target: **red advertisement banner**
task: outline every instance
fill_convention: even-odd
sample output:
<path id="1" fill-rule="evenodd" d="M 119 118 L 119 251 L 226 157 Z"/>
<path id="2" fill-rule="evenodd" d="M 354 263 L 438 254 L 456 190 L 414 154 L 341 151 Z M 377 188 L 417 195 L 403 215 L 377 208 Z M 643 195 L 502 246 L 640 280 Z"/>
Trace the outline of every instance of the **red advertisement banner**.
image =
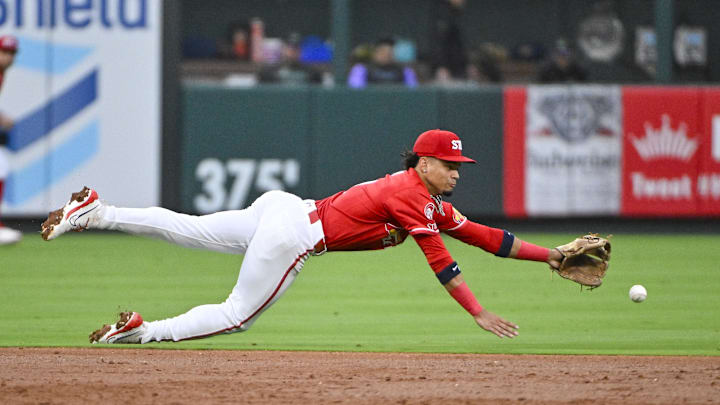
<path id="1" fill-rule="evenodd" d="M 720 89 L 695 87 L 652 87 L 622 86 L 622 143 L 621 192 L 612 198 L 619 199 L 620 215 L 637 217 L 720 216 Z M 526 87 L 507 87 L 504 96 L 504 180 L 503 197 L 505 214 L 509 217 L 524 217 L 536 215 L 528 205 L 528 144 L 528 115 L 529 91 Z M 565 215 L 570 216 L 578 214 L 568 210 Z M 568 153 L 574 150 L 569 144 Z"/>
<path id="2" fill-rule="evenodd" d="M 697 182 L 703 144 L 700 121 L 701 90 L 696 88 L 631 87 L 623 87 L 623 124 L 624 128 L 621 214 L 629 216 L 684 216 L 701 215 L 697 193 Z"/>
<path id="3" fill-rule="evenodd" d="M 705 215 L 720 215 L 720 89 L 704 89 L 701 94 L 702 106 L 701 110 L 702 130 L 701 153 L 697 189 L 700 212 Z"/>
<path id="4" fill-rule="evenodd" d="M 503 204 L 505 214 L 509 217 L 526 217 L 524 189 L 525 185 L 525 141 L 527 92 L 525 87 L 506 87 L 504 93 L 504 129 L 503 162 Z"/>

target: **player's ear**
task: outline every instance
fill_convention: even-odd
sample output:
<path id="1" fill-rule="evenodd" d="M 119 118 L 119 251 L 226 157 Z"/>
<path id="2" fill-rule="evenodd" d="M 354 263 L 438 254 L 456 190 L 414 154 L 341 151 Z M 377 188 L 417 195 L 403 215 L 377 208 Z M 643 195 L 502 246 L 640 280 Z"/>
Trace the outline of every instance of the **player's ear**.
<path id="1" fill-rule="evenodd" d="M 423 156 L 424 157 L 420 157 L 418 163 L 417 167 L 417 171 L 421 172 L 422 173 L 427 173 L 428 167 L 428 158 Z"/>

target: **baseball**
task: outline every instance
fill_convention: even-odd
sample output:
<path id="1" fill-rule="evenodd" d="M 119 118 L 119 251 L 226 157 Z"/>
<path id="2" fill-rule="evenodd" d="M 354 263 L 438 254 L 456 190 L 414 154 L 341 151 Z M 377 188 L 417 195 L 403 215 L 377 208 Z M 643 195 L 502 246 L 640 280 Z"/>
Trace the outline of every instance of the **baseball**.
<path id="1" fill-rule="evenodd" d="M 647 291 L 644 286 L 640 285 L 633 285 L 630 289 L 629 294 L 629 298 L 634 302 L 639 303 L 644 301 L 647 297 Z"/>

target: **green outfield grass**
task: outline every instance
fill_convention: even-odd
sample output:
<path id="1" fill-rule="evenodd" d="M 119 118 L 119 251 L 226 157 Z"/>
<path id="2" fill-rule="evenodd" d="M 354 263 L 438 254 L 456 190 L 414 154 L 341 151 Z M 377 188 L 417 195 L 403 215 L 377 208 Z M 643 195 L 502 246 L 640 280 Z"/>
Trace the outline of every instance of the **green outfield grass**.
<path id="1" fill-rule="evenodd" d="M 613 239 L 613 258 L 604 286 L 593 291 L 581 291 L 577 285 L 554 275 L 541 263 L 501 259 L 451 239 L 445 241 L 473 291 L 486 308 L 520 325 L 520 336 L 514 339 L 500 339 L 478 328 L 470 316 L 454 302 L 436 280 L 417 245 L 411 240 L 398 247 L 376 252 L 342 252 L 311 258 L 288 293 L 259 319 L 250 331 L 195 341 L 149 344 L 147 348 L 179 348 L 490 353 L 720 355 L 720 236 L 680 235 L 616 235 Z M 102 324 L 112 322 L 119 310 L 137 310 L 148 320 L 174 316 L 200 304 L 222 302 L 235 283 L 242 257 L 185 249 L 160 242 L 121 234 L 88 233 L 67 235 L 51 242 L 43 242 L 38 234 L 27 234 L 21 244 L 0 248 L 0 346 L 88 346 L 87 335 Z M 570 241 L 571 235 L 518 233 L 519 237 L 548 247 Z M 641 305 L 628 300 L 628 290 L 632 284 L 644 284 L 650 295 Z"/>

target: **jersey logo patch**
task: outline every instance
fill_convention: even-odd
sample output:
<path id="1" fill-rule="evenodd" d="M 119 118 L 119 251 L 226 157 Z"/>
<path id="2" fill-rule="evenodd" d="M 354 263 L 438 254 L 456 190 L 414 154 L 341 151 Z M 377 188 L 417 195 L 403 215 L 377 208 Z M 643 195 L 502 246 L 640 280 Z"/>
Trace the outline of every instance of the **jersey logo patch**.
<path id="1" fill-rule="evenodd" d="M 425 206 L 424 210 L 424 214 L 428 220 L 432 220 L 433 218 L 433 214 L 435 209 L 435 205 L 433 203 L 429 203 Z"/>
<path id="2" fill-rule="evenodd" d="M 453 221 L 458 224 L 461 224 L 466 219 L 457 209 L 453 207 Z"/>

